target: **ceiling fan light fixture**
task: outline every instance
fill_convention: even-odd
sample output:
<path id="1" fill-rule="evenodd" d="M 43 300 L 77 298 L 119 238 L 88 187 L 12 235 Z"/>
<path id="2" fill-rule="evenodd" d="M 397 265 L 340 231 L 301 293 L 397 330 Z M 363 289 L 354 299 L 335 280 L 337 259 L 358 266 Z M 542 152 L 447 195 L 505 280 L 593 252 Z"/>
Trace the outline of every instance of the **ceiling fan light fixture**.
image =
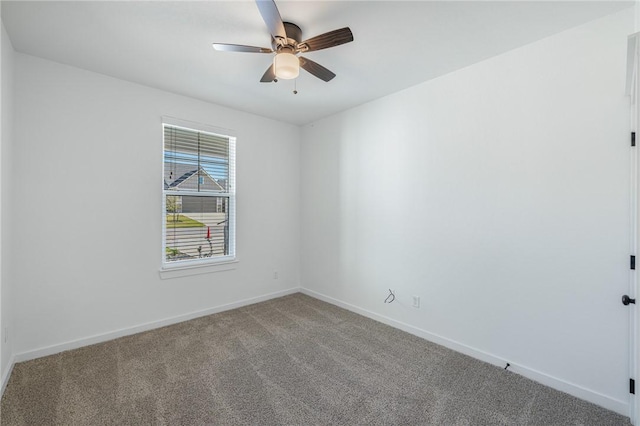
<path id="1" fill-rule="evenodd" d="M 294 54 L 287 52 L 280 52 L 275 55 L 273 63 L 274 68 L 276 77 L 282 79 L 294 79 L 298 77 L 300 65 L 298 57 Z"/>

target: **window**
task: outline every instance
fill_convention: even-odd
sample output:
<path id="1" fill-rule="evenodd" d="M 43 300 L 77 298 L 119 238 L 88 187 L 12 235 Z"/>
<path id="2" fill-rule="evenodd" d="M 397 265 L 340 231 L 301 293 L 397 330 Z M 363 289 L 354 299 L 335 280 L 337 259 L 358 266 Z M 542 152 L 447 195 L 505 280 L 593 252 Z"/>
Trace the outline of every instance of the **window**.
<path id="1" fill-rule="evenodd" d="M 164 154 L 163 211 L 163 268 L 194 266 L 230 261 L 235 258 L 235 138 L 222 132 L 200 125 L 165 119 L 163 123 Z"/>

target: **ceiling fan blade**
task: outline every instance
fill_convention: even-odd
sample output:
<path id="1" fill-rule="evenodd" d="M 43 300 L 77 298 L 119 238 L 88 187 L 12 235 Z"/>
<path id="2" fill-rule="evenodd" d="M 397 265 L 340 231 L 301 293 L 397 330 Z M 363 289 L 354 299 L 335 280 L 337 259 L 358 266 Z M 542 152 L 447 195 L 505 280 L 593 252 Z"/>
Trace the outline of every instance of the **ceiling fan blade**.
<path id="1" fill-rule="evenodd" d="M 273 51 L 272 49 L 259 47 L 231 44 L 217 43 L 213 43 L 213 48 L 218 51 L 238 52 L 259 53 L 272 53 Z"/>
<path id="2" fill-rule="evenodd" d="M 328 32 L 309 39 L 298 44 L 298 49 L 303 52 L 308 51 L 315 51 L 340 45 L 354 41 L 353 35 L 349 27 L 343 28 Z"/>
<path id="3" fill-rule="evenodd" d="M 263 19 L 270 32 L 274 39 L 286 40 L 286 34 L 283 22 L 277 7 L 273 0 L 256 0 L 256 4 Z"/>
<path id="4" fill-rule="evenodd" d="M 334 78 L 336 74 L 319 64 L 303 57 L 299 57 L 300 66 L 308 72 L 326 82 L 327 82 Z"/>
<path id="5" fill-rule="evenodd" d="M 263 75 L 260 81 L 260 82 L 265 83 L 271 82 L 275 80 L 276 78 L 275 71 L 272 63 Z"/>

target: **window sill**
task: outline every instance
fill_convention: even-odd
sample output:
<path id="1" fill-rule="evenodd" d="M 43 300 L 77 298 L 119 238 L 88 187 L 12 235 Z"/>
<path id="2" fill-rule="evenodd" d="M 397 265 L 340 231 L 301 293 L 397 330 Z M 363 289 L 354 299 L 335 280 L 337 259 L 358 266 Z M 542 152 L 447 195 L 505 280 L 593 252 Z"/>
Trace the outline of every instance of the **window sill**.
<path id="1" fill-rule="evenodd" d="M 237 266 L 238 260 L 234 259 L 235 260 L 230 260 L 213 264 L 192 265 L 162 269 L 160 269 L 159 274 L 161 279 L 168 279 L 177 278 L 195 275 L 213 273 L 232 270 L 235 270 Z"/>

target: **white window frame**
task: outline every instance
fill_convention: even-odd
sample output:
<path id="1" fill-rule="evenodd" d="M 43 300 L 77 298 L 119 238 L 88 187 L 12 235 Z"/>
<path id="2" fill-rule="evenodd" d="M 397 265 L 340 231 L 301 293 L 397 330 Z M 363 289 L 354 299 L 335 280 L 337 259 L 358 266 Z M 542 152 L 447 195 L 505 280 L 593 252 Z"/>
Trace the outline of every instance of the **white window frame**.
<path id="1" fill-rule="evenodd" d="M 163 177 L 160 181 L 162 186 L 162 230 L 161 263 L 160 274 L 162 278 L 172 278 L 187 275 L 206 273 L 234 269 L 230 265 L 237 262 L 236 251 L 236 192 L 235 171 L 236 157 L 235 153 L 236 133 L 231 130 L 205 124 L 178 119 L 171 117 L 162 117 L 162 122 L 160 128 L 162 132 L 163 172 Z M 186 193 L 182 191 L 173 191 L 164 189 L 164 125 L 183 128 L 189 130 L 208 133 L 229 138 L 229 164 L 228 191 L 220 194 L 213 193 L 209 195 Z M 166 195 L 212 196 L 210 197 L 223 196 L 229 198 L 228 227 L 228 255 L 170 262 L 166 261 Z"/>

